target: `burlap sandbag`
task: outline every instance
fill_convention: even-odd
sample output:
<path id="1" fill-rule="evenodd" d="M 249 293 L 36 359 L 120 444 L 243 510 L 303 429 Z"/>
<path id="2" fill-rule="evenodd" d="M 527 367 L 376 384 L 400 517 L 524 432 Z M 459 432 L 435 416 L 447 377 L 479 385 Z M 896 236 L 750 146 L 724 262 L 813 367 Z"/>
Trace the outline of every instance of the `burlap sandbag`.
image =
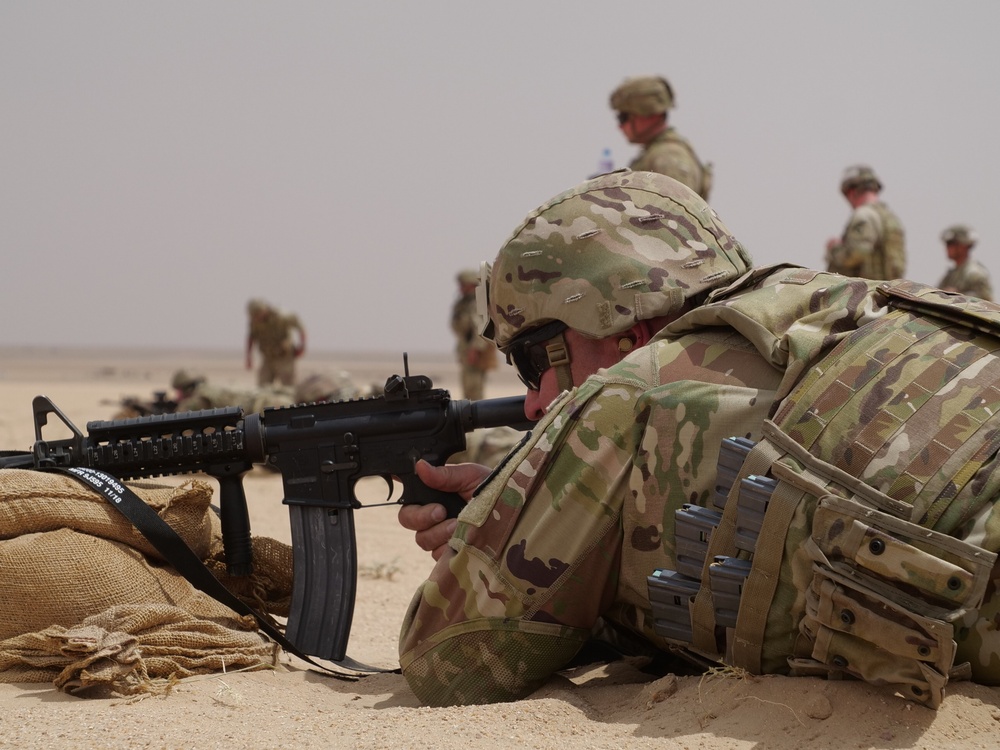
<path id="1" fill-rule="evenodd" d="M 23 470 L 0 470 L 0 613 L 0 682 L 52 680 L 66 689 L 105 687 L 111 693 L 132 694 L 141 683 L 147 689 L 157 680 L 231 668 L 258 668 L 274 664 L 276 647 L 258 633 L 253 618 L 244 618 L 195 588 L 166 564 L 129 522 L 100 496 L 69 477 Z M 255 575 L 241 580 L 226 577 L 219 520 L 210 507 L 212 488 L 206 481 L 190 481 L 176 488 L 144 481 L 128 485 L 181 535 L 223 583 L 259 611 L 286 615 L 291 593 L 291 550 L 289 546 L 267 538 L 253 538 Z"/>
<path id="2" fill-rule="evenodd" d="M 200 619 L 183 608 L 157 605 L 123 605 L 110 608 L 70 628 L 58 626 L 0 641 L 0 680 L 11 682 L 52 682 L 61 689 L 77 695 L 116 696 L 165 692 L 176 679 L 197 674 L 228 670 L 265 668 L 274 665 L 277 647 L 259 636 L 252 618 L 224 618 L 219 621 Z"/>
<path id="3" fill-rule="evenodd" d="M 120 541 L 155 559 L 162 559 L 149 542 L 101 495 L 84 487 L 78 480 L 63 475 L 28 470 L 6 469 L 0 472 L 0 540 L 27 534 L 65 528 L 72 529 L 98 537 Z M 208 510 L 213 496 L 212 486 L 204 480 L 191 480 L 177 487 L 146 481 L 129 482 L 128 486 L 159 514 L 183 539 L 201 559 L 212 552 L 212 528 Z"/>

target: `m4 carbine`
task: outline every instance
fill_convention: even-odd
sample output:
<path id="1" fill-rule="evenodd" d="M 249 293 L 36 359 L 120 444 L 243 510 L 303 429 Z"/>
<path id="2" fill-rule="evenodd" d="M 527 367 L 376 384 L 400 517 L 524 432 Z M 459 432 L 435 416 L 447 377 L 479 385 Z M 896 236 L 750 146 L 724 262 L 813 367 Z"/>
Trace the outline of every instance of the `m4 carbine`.
<path id="1" fill-rule="evenodd" d="M 391 486 L 393 476 L 402 484 L 401 504 L 441 502 L 453 518 L 465 504 L 457 495 L 429 489 L 414 474 L 418 458 L 438 466 L 466 447 L 465 434 L 475 429 L 503 426 L 526 430 L 533 424 L 523 416 L 524 396 L 476 401 L 452 400 L 447 390 L 433 388 L 429 377 L 407 375 L 388 378 L 382 394 L 357 400 L 311 403 L 265 409 L 261 413 L 244 414 L 239 406 L 88 423 L 85 437 L 46 396 L 33 399 L 36 440 L 31 453 L 0 458 L 0 467 L 97 469 L 120 480 L 201 472 L 220 480 L 220 511 L 228 574 L 248 575 L 252 572 L 250 527 L 242 477 L 255 464 L 265 464 L 281 472 L 285 503 L 289 506 L 293 556 L 293 590 L 285 637 L 303 653 L 338 662 L 345 657 L 355 602 L 357 563 L 353 510 L 362 507 L 354 489 L 361 477 L 380 476 Z M 67 439 L 44 441 L 41 433 L 51 414 L 57 416 L 73 435 Z"/>

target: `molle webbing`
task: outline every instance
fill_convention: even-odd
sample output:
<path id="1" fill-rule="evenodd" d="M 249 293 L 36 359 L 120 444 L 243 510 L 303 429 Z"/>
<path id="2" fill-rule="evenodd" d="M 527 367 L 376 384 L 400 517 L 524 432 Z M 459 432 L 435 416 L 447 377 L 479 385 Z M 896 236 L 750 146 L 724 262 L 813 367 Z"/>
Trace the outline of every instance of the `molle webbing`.
<path id="1" fill-rule="evenodd" d="M 810 372 L 783 403 L 774 420 L 783 431 L 813 455 L 912 507 L 909 520 L 949 534 L 997 495 L 996 456 L 1000 441 L 1000 337 L 980 335 L 966 327 L 923 315 L 896 311 L 854 333 Z"/>
<path id="2" fill-rule="evenodd" d="M 677 517 L 679 537 L 693 518 L 711 525 L 700 548 L 701 574 L 689 559 L 684 572 L 656 571 L 649 581 L 654 617 L 671 620 L 669 630 L 656 630 L 697 658 L 718 660 L 759 673 L 844 674 L 895 687 L 906 696 L 930 706 L 938 706 L 949 678 L 968 672 L 968 665 L 954 665 L 955 622 L 974 615 L 982 603 L 1000 542 L 993 520 L 986 521 L 1000 492 L 997 454 L 1000 449 L 1000 306 L 955 297 L 910 281 L 879 286 L 894 310 L 845 338 L 802 378 L 763 429 L 763 440 L 749 449 L 715 515 L 686 512 Z M 771 489 L 760 513 L 758 498 L 749 515 L 756 534 L 746 535 L 747 484 Z M 720 463 L 720 476 L 733 473 Z"/>

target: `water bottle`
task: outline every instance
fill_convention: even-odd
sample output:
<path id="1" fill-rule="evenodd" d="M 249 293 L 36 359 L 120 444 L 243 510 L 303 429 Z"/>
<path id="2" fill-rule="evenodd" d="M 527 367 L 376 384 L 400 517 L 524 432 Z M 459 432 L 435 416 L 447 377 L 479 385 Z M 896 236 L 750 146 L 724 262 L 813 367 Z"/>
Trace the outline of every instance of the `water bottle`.
<path id="1" fill-rule="evenodd" d="M 615 169 L 611 151 L 609 148 L 605 148 L 602 153 L 602 155 L 598 165 L 598 174 L 602 174 L 613 171 Z"/>

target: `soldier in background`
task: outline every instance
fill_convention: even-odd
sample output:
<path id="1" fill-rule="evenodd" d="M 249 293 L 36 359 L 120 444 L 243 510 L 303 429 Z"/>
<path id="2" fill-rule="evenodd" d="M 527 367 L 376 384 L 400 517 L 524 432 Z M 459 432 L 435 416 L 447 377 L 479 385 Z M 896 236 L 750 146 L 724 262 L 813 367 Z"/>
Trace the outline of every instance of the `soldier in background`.
<path id="1" fill-rule="evenodd" d="M 674 94 L 668 81 L 663 77 L 644 76 L 626 79 L 610 96 L 610 107 L 617 112 L 619 127 L 630 143 L 642 146 L 642 151 L 630 164 L 631 170 L 657 172 L 671 177 L 686 185 L 707 201 L 712 183 L 712 166 L 700 161 L 690 143 L 668 124 L 668 110 L 674 106 Z"/>
<path id="2" fill-rule="evenodd" d="M 172 399 L 167 399 L 167 391 L 154 391 L 151 399 L 145 400 L 135 396 L 125 396 L 118 402 L 119 410 L 112 415 L 113 420 L 157 415 L 170 414 L 177 411 L 177 402 Z"/>
<path id="3" fill-rule="evenodd" d="M 989 273 L 983 265 L 971 257 L 971 252 L 978 240 L 978 234 L 966 225 L 953 225 L 942 232 L 941 239 L 945 243 L 947 257 L 955 264 L 945 275 L 939 284 L 940 289 L 978 297 L 985 300 L 992 300 L 992 291 Z"/>
<path id="4" fill-rule="evenodd" d="M 290 387 L 268 385 L 257 389 L 239 389 L 210 384 L 203 375 L 189 372 L 184 369 L 176 371 L 170 383 L 176 392 L 177 412 L 239 406 L 247 413 L 259 412 L 268 407 L 289 406 L 296 403 L 294 391 Z"/>
<path id="5" fill-rule="evenodd" d="M 496 368 L 496 349 L 494 345 L 480 336 L 481 327 L 476 307 L 476 289 L 480 281 L 478 272 L 471 270 L 463 270 L 456 276 L 460 294 L 453 305 L 451 323 L 452 329 L 457 339 L 456 352 L 461 371 L 461 382 L 464 398 L 471 400 L 482 400 L 484 396 L 487 372 Z"/>
<path id="6" fill-rule="evenodd" d="M 877 280 L 887 280 L 905 277 L 906 261 L 904 231 L 898 218 L 880 199 L 882 184 L 870 166 L 858 165 L 846 169 L 841 184 L 841 192 L 854 210 L 841 238 L 831 238 L 827 244 L 826 257 L 828 271 L 844 275 Z"/>
<path id="7" fill-rule="evenodd" d="M 358 387 L 346 371 L 338 371 L 332 375 L 326 374 L 313 374 L 300 381 L 294 388 L 295 403 L 333 402 L 370 396 L 379 391 L 372 386 Z"/>
<path id="8" fill-rule="evenodd" d="M 283 313 L 260 299 L 252 299 L 248 304 L 249 330 L 246 342 L 246 369 L 252 369 L 252 351 L 255 344 L 259 350 L 262 358 L 257 375 L 258 386 L 266 386 L 276 382 L 285 386 L 292 386 L 295 381 L 295 360 L 305 352 L 306 340 L 306 331 L 296 315 Z M 293 331 L 298 333 L 298 342 L 294 342 Z"/>
<path id="9" fill-rule="evenodd" d="M 166 391 L 154 391 L 152 400 L 144 401 L 132 396 L 121 399 L 119 411 L 111 418 L 120 419 L 222 407 L 240 406 L 246 411 L 258 412 L 265 408 L 303 403 L 328 402 L 359 398 L 371 395 L 378 390 L 372 386 L 358 387 L 346 371 L 339 371 L 333 374 L 313 374 L 301 380 L 293 389 L 282 386 L 266 386 L 254 389 L 236 389 L 209 384 L 205 376 L 182 369 L 174 373 L 171 383 L 175 396 L 168 400 Z M 481 460 L 477 453 L 475 460 Z"/>

